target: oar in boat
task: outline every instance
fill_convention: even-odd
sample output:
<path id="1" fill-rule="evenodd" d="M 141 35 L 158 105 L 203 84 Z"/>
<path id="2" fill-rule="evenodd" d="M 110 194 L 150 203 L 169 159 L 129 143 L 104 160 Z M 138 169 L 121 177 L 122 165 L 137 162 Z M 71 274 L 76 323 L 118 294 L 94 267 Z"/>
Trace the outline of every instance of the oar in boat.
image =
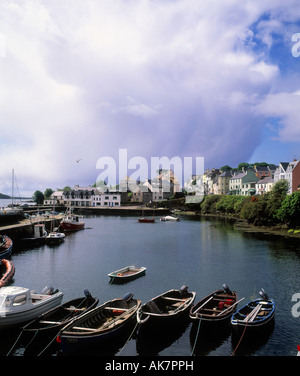
<path id="1" fill-rule="evenodd" d="M 212 296 L 199 307 L 193 312 L 193 314 L 197 313 L 202 307 L 203 309 L 203 305 L 204 307 L 210 300 L 214 298 L 214 296 Z"/>
<path id="2" fill-rule="evenodd" d="M 261 307 L 260 303 L 259 305 L 258 305 L 249 313 L 247 317 L 243 320 L 242 321 L 246 322 L 250 321 L 250 322 L 254 320 L 251 320 L 252 316 L 257 314 Z"/>

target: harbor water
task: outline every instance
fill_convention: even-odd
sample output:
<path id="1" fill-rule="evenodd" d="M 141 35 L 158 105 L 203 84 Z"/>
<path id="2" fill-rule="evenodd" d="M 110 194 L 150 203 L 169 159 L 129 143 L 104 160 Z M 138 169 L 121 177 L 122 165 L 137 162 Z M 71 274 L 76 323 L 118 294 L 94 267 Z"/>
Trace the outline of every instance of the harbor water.
<path id="1" fill-rule="evenodd" d="M 292 301 L 292 296 L 300 291 L 298 282 L 300 273 L 300 249 L 299 240 L 249 233 L 235 229 L 233 222 L 219 219 L 211 219 L 182 215 L 179 222 L 160 222 L 158 217 L 154 224 L 138 223 L 136 217 L 114 216 L 98 216 L 90 215 L 85 217 L 86 228 L 78 232 L 67 234 L 65 241 L 57 246 L 44 245 L 37 248 L 24 250 L 15 248 L 11 257 L 16 269 L 12 284 L 40 291 L 48 284 L 64 292 L 63 302 L 83 295 L 84 289 L 88 289 L 91 294 L 99 298 L 100 304 L 114 298 L 121 298 L 128 292 L 132 292 L 136 298 L 141 299 L 143 303 L 167 290 L 187 285 L 189 289 L 196 292 L 196 301 L 201 299 L 213 291 L 219 289 L 225 283 L 238 293 L 238 298 L 245 298 L 239 306 L 251 299 L 259 297 L 258 293 L 262 287 L 276 302 L 275 324 L 267 338 L 250 345 L 240 346 L 235 355 L 289 356 L 297 354 L 297 345 L 300 341 L 299 318 L 292 314 L 292 308 L 297 303 Z M 217 341 L 202 342 L 200 347 L 194 346 L 192 324 L 188 323 L 180 332 L 168 339 L 165 334 L 157 338 L 148 346 L 139 346 L 135 334 L 116 349 L 106 349 L 106 354 L 113 355 L 120 353 L 125 356 L 150 355 L 172 356 L 211 355 L 231 356 L 236 347 L 229 332 Z M 108 273 L 128 265 L 146 266 L 146 275 L 128 283 L 119 285 L 110 283 Z M 104 356 L 103 349 L 94 349 L 94 355 Z M 5 352 L 8 348 L 0 344 L 0 351 Z M 2 336 L 0 341 L 6 342 L 6 338 Z"/>

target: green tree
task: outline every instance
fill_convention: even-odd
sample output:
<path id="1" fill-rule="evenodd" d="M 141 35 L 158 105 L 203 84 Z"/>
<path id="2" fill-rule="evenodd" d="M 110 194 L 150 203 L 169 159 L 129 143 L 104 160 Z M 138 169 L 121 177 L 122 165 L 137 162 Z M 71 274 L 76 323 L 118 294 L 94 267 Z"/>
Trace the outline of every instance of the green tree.
<path id="1" fill-rule="evenodd" d="M 48 198 L 50 198 L 51 194 L 52 196 L 53 190 L 51 188 L 47 188 L 44 193 L 44 197 L 47 199 Z"/>
<path id="2" fill-rule="evenodd" d="M 204 200 L 201 202 L 200 206 L 201 212 L 208 214 L 209 213 L 215 213 L 216 211 L 216 206 L 218 202 L 222 196 L 218 195 L 208 195 L 210 196 L 206 196 Z"/>
<path id="3" fill-rule="evenodd" d="M 235 195 L 223 195 L 216 205 L 216 210 L 217 210 L 223 213 L 231 213 L 231 214 L 235 213 L 236 204 L 242 202 L 243 200 L 243 196 Z"/>
<path id="4" fill-rule="evenodd" d="M 255 196 L 256 199 L 254 200 L 251 199 L 245 202 L 244 203 L 240 211 L 240 217 L 247 220 L 248 223 L 251 223 L 255 225 L 261 225 L 268 224 L 271 220 L 272 222 L 272 215 L 270 218 L 270 215 L 267 209 L 268 201 L 268 197 L 267 195 L 264 195 L 260 196 Z"/>
<path id="5" fill-rule="evenodd" d="M 231 171 L 232 169 L 233 168 L 228 165 L 225 165 L 223 166 L 219 169 L 223 172 L 227 171 Z"/>
<path id="6" fill-rule="evenodd" d="M 287 193 L 289 189 L 289 185 L 288 181 L 283 179 L 284 180 L 280 180 L 274 184 L 273 188 L 268 197 L 269 197 L 268 202 L 267 209 L 273 216 L 276 220 L 276 213 L 279 208 L 280 208 L 283 201 L 287 195 Z"/>
<path id="7" fill-rule="evenodd" d="M 289 195 L 286 196 L 282 203 L 280 207 L 277 211 L 275 215 L 280 221 L 286 223 L 286 224 L 296 226 L 300 224 L 300 192 L 294 192 L 293 194 Z"/>
<path id="8" fill-rule="evenodd" d="M 37 204 L 39 204 L 37 205 L 43 204 L 44 199 L 44 195 L 41 191 L 37 190 L 38 191 L 35 191 L 32 197 L 33 201 Z"/>
<path id="9" fill-rule="evenodd" d="M 239 164 L 237 168 L 239 169 L 237 170 L 242 170 L 244 168 L 246 171 L 250 166 L 250 164 L 245 162 L 243 162 Z"/>

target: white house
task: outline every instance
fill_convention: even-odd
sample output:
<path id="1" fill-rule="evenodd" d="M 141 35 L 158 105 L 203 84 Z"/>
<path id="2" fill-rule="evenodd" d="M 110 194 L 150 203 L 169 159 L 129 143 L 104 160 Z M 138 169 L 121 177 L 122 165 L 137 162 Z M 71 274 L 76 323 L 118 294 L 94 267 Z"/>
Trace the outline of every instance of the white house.
<path id="1" fill-rule="evenodd" d="M 274 179 L 271 177 L 266 177 L 258 181 L 257 182 L 255 186 L 256 191 L 256 195 L 257 194 L 263 195 L 262 194 L 270 192 L 272 190 L 274 183 Z"/>
<path id="2" fill-rule="evenodd" d="M 61 204 L 75 206 L 100 207 L 113 207 L 121 205 L 121 193 L 117 192 L 101 192 L 94 187 L 81 187 L 77 185 L 73 189 L 64 191 L 56 191 L 51 195 L 50 199 L 44 201 L 44 204 L 53 205 L 53 203 L 57 204 Z"/>

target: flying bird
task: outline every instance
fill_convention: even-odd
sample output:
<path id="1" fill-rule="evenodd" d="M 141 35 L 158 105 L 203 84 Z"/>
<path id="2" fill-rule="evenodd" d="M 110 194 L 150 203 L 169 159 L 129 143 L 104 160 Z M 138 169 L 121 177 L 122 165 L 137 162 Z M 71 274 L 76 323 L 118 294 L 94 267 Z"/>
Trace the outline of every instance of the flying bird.
<path id="1" fill-rule="evenodd" d="M 77 162 L 78 163 L 83 159 L 79 159 L 75 161 Z"/>

